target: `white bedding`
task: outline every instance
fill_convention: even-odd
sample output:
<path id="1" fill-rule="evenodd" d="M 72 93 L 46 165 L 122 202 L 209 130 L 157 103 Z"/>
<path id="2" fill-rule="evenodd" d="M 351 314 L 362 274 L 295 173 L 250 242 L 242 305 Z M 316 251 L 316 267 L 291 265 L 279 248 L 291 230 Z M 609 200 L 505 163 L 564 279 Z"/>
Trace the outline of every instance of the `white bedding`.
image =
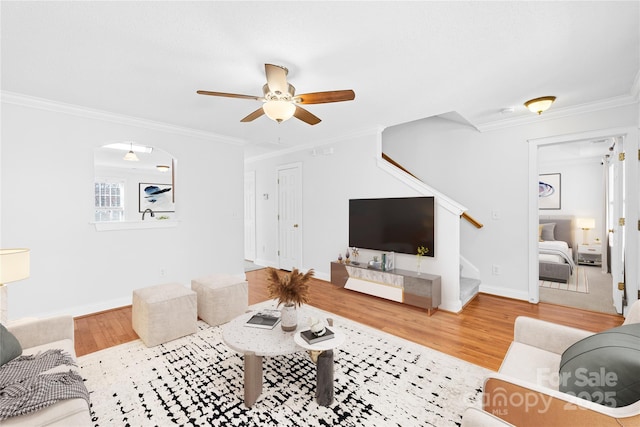
<path id="1" fill-rule="evenodd" d="M 566 263 L 570 265 L 572 272 L 575 265 L 573 261 L 571 250 L 566 242 L 562 241 L 541 241 L 539 244 L 539 256 L 541 261 L 550 262 Z"/>

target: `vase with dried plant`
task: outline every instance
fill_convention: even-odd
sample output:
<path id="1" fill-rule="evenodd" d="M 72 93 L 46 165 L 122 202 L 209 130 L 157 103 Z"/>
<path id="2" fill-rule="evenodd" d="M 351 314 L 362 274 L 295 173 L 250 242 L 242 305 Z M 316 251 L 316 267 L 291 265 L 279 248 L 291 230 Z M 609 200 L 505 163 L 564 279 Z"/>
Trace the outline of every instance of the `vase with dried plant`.
<path id="1" fill-rule="evenodd" d="M 309 281 L 314 275 L 314 270 L 311 269 L 304 274 L 295 268 L 290 272 L 279 274 L 275 268 L 269 267 L 267 270 L 267 280 L 268 284 L 267 288 L 270 298 L 278 299 L 278 306 L 283 305 L 281 312 L 281 326 L 284 331 L 294 331 L 297 327 L 297 313 L 296 308 L 308 302 L 309 294 Z"/>

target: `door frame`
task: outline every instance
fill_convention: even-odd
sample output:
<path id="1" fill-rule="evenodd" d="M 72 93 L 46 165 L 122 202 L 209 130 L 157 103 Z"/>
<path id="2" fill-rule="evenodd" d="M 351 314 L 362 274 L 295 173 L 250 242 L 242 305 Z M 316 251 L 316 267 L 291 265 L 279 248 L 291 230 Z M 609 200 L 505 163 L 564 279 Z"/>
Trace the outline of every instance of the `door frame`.
<path id="1" fill-rule="evenodd" d="M 627 308 L 637 299 L 638 289 L 638 228 L 630 226 L 638 222 L 639 199 L 637 194 L 640 183 L 638 179 L 638 163 L 637 159 L 638 145 L 638 130 L 631 127 L 623 127 L 621 128 L 613 128 L 532 139 L 528 140 L 529 145 L 528 188 L 528 273 L 529 303 L 539 303 L 539 291 L 538 282 L 539 274 L 538 251 L 538 220 L 539 216 L 538 203 L 538 148 L 545 145 L 575 142 L 588 139 L 596 139 L 616 137 L 623 137 L 625 142 L 625 149 L 628 154 L 629 163 L 625 165 L 626 193 L 626 210 L 625 215 L 628 226 L 624 229 L 626 244 L 625 249 L 626 259 L 630 261 L 626 263 Z"/>

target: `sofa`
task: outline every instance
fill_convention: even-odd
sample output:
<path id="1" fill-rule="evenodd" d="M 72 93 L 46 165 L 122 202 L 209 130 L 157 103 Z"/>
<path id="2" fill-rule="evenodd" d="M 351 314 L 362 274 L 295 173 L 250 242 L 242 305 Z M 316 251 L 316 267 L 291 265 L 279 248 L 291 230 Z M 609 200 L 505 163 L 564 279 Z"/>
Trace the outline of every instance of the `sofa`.
<path id="1" fill-rule="evenodd" d="M 17 340 L 22 348 L 22 355 L 33 355 L 51 349 L 61 349 L 71 356 L 73 360 L 77 360 L 74 347 L 74 322 L 72 316 L 58 316 L 48 318 L 20 321 L 8 324 L 7 329 Z M 28 414 L 16 416 L 0 421 L 1 427 L 24 426 L 32 427 L 37 426 L 90 426 L 91 422 L 89 405 L 85 399 L 75 398 L 56 402 L 50 406 Z M 58 371 L 67 371 L 71 369 L 79 373 L 77 366 L 62 365 L 52 369 Z"/>
<path id="2" fill-rule="evenodd" d="M 620 363 L 611 361 L 611 357 L 603 356 L 602 351 L 619 351 L 621 347 L 599 345 L 580 354 L 581 359 L 565 357 L 577 346 L 610 333 L 616 328 L 599 334 L 522 316 L 516 319 L 514 327 L 514 338 L 497 373 L 489 375 L 484 381 L 482 409 L 468 408 L 463 415 L 462 427 L 491 426 L 595 426 L 640 426 L 640 400 L 617 407 L 596 403 L 596 399 L 587 399 L 589 394 L 578 397 L 582 393 L 574 393 L 566 390 L 567 380 L 561 381 L 563 377 L 562 367 L 574 359 L 586 364 L 585 358 L 597 353 L 600 369 L 588 371 L 588 381 L 602 382 L 611 369 L 619 369 Z M 640 301 L 636 301 L 630 308 L 622 326 L 640 324 Z M 634 385 L 625 389 L 634 389 L 640 398 L 640 375 L 630 379 L 627 375 L 623 380 Z M 635 337 L 628 338 L 634 347 L 630 363 L 635 364 L 638 359 L 639 338 Z M 600 373 L 604 374 L 598 379 L 590 375 Z M 609 363 L 614 366 L 602 366 Z"/>

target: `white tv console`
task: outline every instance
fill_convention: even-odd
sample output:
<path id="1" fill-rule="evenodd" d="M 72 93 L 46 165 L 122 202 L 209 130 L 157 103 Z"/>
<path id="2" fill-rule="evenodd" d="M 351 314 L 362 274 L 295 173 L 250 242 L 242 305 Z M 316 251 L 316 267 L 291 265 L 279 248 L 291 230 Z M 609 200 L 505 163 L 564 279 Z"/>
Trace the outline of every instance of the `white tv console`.
<path id="1" fill-rule="evenodd" d="M 427 309 L 429 317 L 436 310 L 441 303 L 441 276 L 414 272 L 408 270 L 396 269 L 385 271 L 374 269 L 369 269 L 366 264 L 348 264 L 337 262 L 331 262 L 331 282 L 337 286 L 418 307 Z"/>

